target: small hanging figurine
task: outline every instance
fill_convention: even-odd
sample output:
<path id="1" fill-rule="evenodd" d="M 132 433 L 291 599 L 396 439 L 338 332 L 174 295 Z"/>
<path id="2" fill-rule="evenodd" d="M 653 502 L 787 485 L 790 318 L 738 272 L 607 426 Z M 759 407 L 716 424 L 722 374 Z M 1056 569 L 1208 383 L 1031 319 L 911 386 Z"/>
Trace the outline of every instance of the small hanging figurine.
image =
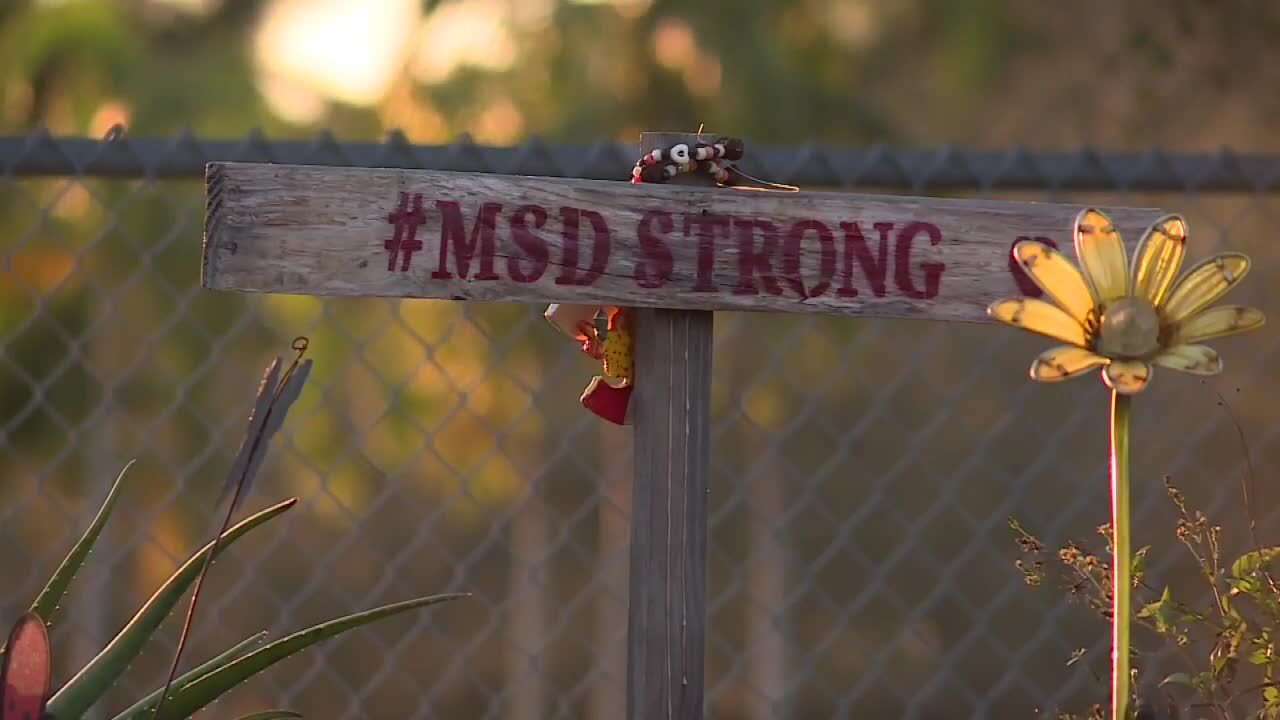
<path id="1" fill-rule="evenodd" d="M 629 424 L 629 400 L 633 389 L 634 355 L 634 338 L 628 310 L 619 307 L 570 304 L 551 304 L 544 314 L 545 318 L 562 333 L 580 343 L 583 353 L 602 362 L 602 374 L 594 377 L 583 391 L 580 400 L 584 407 L 605 420 L 621 425 Z"/>

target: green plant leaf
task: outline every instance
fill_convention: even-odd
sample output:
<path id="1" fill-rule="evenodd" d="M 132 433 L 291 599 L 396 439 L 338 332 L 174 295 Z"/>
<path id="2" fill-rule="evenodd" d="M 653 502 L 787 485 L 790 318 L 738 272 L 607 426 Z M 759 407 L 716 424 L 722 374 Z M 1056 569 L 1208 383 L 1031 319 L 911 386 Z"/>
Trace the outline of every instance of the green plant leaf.
<path id="1" fill-rule="evenodd" d="M 253 646 L 261 642 L 267 635 L 265 630 L 250 637 L 206 662 L 174 679 L 174 687 L 180 687 L 196 680 L 248 653 Z M 138 720 L 151 712 L 158 701 L 163 688 L 157 688 L 156 690 L 113 718 L 113 720 Z"/>
<path id="2" fill-rule="evenodd" d="M 1162 634 L 1176 633 L 1179 623 L 1188 621 L 1188 617 L 1178 609 L 1178 605 L 1173 599 L 1169 588 L 1165 587 L 1159 600 L 1145 605 L 1138 611 L 1137 618 L 1149 618 L 1155 621 L 1157 631 Z"/>
<path id="3" fill-rule="evenodd" d="M 194 555 L 170 577 L 101 652 L 53 695 L 47 706 L 48 712 L 56 718 L 80 718 L 119 678 L 138 655 L 200 572 L 204 559 L 215 544 L 211 542 Z M 217 543 L 217 556 L 250 531 L 285 512 L 297 503 L 297 498 L 291 498 L 245 519 L 228 530 Z"/>
<path id="4" fill-rule="evenodd" d="M 1231 564 L 1231 577 L 1241 579 L 1251 575 L 1259 570 L 1265 565 L 1280 557 L 1280 547 L 1273 546 L 1249 552 L 1241 556 Z"/>
<path id="5" fill-rule="evenodd" d="M 1149 544 L 1137 550 L 1133 555 L 1132 568 L 1135 578 L 1141 576 L 1145 568 L 1145 560 L 1150 548 Z"/>
<path id="6" fill-rule="evenodd" d="M 262 712 L 255 713 L 241 717 L 239 720 L 276 720 L 280 718 L 300 718 L 304 716 L 293 711 L 283 710 L 270 710 Z"/>
<path id="7" fill-rule="evenodd" d="M 46 626 L 50 625 L 59 605 L 75 575 L 82 566 L 105 525 L 122 488 L 124 476 L 137 459 L 130 461 L 119 474 L 93 521 L 77 543 L 73 547 L 30 608 L 29 612 L 34 612 L 42 619 Z M 5 644 L 0 644 L 0 662 L 2 662 L 6 649 Z"/>
<path id="8" fill-rule="evenodd" d="M 469 596 L 469 593 L 454 593 L 419 598 L 388 605 L 326 622 L 277 640 L 211 673 L 203 678 L 172 693 L 164 706 L 162 716 L 174 720 L 188 718 L 240 683 L 273 665 L 319 642 L 355 628 L 413 609 Z"/>
<path id="9" fill-rule="evenodd" d="M 1184 672 L 1177 672 L 1168 676 L 1159 683 L 1161 687 L 1172 684 L 1181 685 L 1188 687 L 1194 687 L 1195 685 L 1192 676 Z"/>
<path id="10" fill-rule="evenodd" d="M 84 564 L 93 546 L 104 528 L 122 489 L 125 475 L 137 460 L 129 461 L 119 474 L 94 519 L 77 543 L 73 547 L 30 608 L 45 621 L 46 625 L 50 624 L 59 605 L 75 575 Z"/>

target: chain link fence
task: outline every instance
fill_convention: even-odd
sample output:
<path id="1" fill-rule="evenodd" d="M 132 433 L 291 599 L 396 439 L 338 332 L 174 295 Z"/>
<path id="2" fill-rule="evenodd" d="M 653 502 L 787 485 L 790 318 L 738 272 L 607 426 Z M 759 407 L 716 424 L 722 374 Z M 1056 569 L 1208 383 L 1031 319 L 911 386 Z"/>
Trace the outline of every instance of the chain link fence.
<path id="1" fill-rule="evenodd" d="M 328 617 L 420 594 L 466 590 L 474 597 L 371 627 L 288 661 L 222 700 L 219 715 L 280 706 L 323 718 L 620 718 L 624 703 L 630 441 L 627 431 L 594 419 L 576 401 L 594 365 L 543 323 L 540 307 L 499 304 L 235 295 L 198 288 L 205 161 L 233 160 L 447 169 L 624 180 L 635 153 L 625 144 L 421 147 L 393 134 L 384 143 L 276 142 L 267 140 L 131 139 L 114 132 L 103 140 L 35 136 L 0 138 L 0 607 L 7 619 L 21 611 L 89 520 L 123 464 L 139 459 L 116 516 L 53 634 L 58 682 L 92 656 L 220 519 L 213 509 L 263 367 L 298 335 L 309 336 L 316 369 L 260 476 L 249 510 L 293 494 L 300 506 L 233 549 L 211 574 L 187 661 L 193 663 L 262 628 L 280 635 Z M 1013 514 L 1050 543 L 1091 538 L 1107 517 L 1105 391 L 1085 380 L 1049 387 L 1028 382 L 1025 368 L 1044 343 L 995 326 L 719 313 L 715 327 L 707 716 L 717 718 L 1027 718 L 1036 708 L 1077 707 L 1106 698 L 1107 627 L 1058 587 L 1026 587 L 1006 519 Z M 744 169 L 756 176 L 816 190 L 886 192 L 1158 207 L 1186 214 L 1192 230 L 1189 262 L 1227 247 L 1253 256 L 1255 277 L 1232 297 L 1278 317 L 1274 234 L 1280 158 L 1218 152 L 1201 154 L 855 149 L 750 147 Z M 1152 544 L 1148 573 L 1175 588 L 1194 588 L 1195 568 L 1179 555 L 1160 477 L 1167 475 L 1224 527 L 1227 547 L 1244 548 L 1239 473 L 1252 463 L 1263 538 L 1279 537 L 1270 480 L 1280 460 L 1272 409 L 1277 343 L 1265 332 L 1220 341 L 1227 371 L 1208 382 L 1167 372 L 1138 403 L 1134 449 L 1136 546 Z M 162 682 L 180 621 L 171 619 L 162 645 L 144 656 L 112 693 L 115 711 Z"/>

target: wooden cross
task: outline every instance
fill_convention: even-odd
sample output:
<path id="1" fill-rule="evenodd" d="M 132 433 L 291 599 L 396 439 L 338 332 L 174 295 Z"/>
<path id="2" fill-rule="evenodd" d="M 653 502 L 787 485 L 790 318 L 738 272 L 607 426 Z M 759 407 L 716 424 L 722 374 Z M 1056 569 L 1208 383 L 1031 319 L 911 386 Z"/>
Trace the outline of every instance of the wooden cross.
<path id="1" fill-rule="evenodd" d="M 628 647 L 627 718 L 701 719 L 703 710 L 712 310 L 808 313 L 952 322 L 987 322 L 986 306 L 1001 297 L 1041 294 L 1011 259 L 1012 244 L 1027 237 L 1047 242 L 1074 259 L 1070 227 L 1081 207 L 1057 204 L 809 192 L 746 191 L 677 183 L 647 184 L 457 172 L 210 162 L 201 285 L 206 288 L 241 292 L 612 305 L 635 308 L 634 471 Z M 1129 239 L 1163 214 L 1151 209 L 1103 208 Z M 645 133 L 638 154 L 696 139 L 689 134 Z"/>

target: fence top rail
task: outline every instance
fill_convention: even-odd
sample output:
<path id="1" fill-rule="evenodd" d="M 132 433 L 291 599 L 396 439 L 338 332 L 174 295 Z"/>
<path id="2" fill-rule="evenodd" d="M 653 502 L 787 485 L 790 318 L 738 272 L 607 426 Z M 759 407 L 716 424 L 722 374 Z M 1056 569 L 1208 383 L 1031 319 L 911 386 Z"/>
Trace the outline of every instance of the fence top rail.
<path id="1" fill-rule="evenodd" d="M 978 190 L 1269 192 L 1280 191 L 1280 153 L 1237 153 L 1226 148 L 1213 152 L 1169 152 L 1156 147 L 1143 151 L 1103 152 L 1087 147 L 1069 151 L 1032 151 L 1019 147 L 993 151 L 946 148 L 915 150 L 879 144 L 866 147 L 838 147 L 810 143 L 791 147 L 752 145 L 752 151 L 740 164 L 745 171 L 771 180 L 812 187 L 859 187 L 909 191 Z M 257 131 L 238 139 L 203 139 L 184 132 L 170 138 L 130 137 L 115 128 L 103 138 L 54 137 L 42 130 L 19 136 L 0 136 L 0 177 L 86 176 L 122 179 L 138 178 L 203 179 L 207 163 L 228 161 L 487 172 L 505 174 L 627 181 L 634 160 L 632 144 L 605 140 L 590 144 L 556 144 L 535 137 L 516 146 L 487 146 L 474 143 L 465 135 L 447 145 L 414 145 L 398 132 L 389 133 L 383 142 L 340 142 L 327 130 L 311 140 L 270 140 Z"/>

